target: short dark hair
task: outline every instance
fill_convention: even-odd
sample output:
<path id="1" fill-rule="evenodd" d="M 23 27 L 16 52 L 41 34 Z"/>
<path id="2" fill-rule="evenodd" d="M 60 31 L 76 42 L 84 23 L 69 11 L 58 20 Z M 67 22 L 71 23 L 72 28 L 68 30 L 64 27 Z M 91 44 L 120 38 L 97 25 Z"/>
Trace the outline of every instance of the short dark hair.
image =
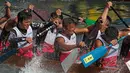
<path id="1" fill-rule="evenodd" d="M 32 16 L 31 12 L 28 12 L 24 10 L 23 10 L 19 12 L 17 16 L 18 20 L 18 22 L 22 22 L 23 20 L 31 18 Z"/>
<path id="2" fill-rule="evenodd" d="M 118 34 L 119 32 L 117 28 L 112 26 L 108 27 L 105 31 L 105 35 L 108 37 L 110 38 L 108 39 L 114 40 L 112 39 L 117 39 L 118 38 Z"/>
<path id="3" fill-rule="evenodd" d="M 63 21 L 63 27 L 66 27 L 70 24 L 76 24 L 74 20 L 71 18 L 64 18 Z"/>

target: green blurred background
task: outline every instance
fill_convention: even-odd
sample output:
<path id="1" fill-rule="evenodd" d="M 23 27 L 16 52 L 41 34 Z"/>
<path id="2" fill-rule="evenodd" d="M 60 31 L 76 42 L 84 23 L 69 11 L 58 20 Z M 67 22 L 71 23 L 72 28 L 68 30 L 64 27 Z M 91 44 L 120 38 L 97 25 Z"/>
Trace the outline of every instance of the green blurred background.
<path id="1" fill-rule="evenodd" d="M 79 17 L 79 16 L 81 17 L 90 19 L 95 21 L 101 14 L 102 13 L 106 3 L 106 0 L 7 0 L 10 1 L 12 4 L 12 8 L 11 6 L 12 12 L 12 17 L 16 16 L 17 12 L 18 12 L 23 9 L 28 7 L 26 6 L 29 4 L 34 4 L 35 6 L 36 11 L 46 20 L 48 20 L 49 16 L 50 13 L 54 11 L 58 8 L 62 9 L 63 11 L 64 12 L 68 14 L 75 15 L 73 16 Z M 122 18 L 130 18 L 130 4 L 127 0 L 127 2 L 124 2 L 124 0 L 120 2 L 119 0 L 117 1 L 113 1 L 113 7 L 115 8 Z M 112 10 L 109 11 L 109 16 L 113 19 L 113 23 L 116 20 L 118 20 L 118 18 Z M 5 0 L 0 0 L 0 9 L 1 11 L 0 16 L 2 16 L 4 12 L 4 10 L 1 10 L 3 6 L 3 4 Z"/>

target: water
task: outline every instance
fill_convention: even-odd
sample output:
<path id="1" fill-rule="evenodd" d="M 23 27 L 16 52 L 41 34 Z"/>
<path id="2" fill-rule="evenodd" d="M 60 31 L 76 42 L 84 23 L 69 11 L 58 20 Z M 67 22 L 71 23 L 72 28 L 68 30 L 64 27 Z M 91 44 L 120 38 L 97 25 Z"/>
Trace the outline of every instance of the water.
<path id="1" fill-rule="evenodd" d="M 63 73 L 63 71 L 60 65 L 60 62 L 58 61 L 50 60 L 46 59 L 43 55 L 39 56 L 37 56 L 35 55 L 31 61 L 24 66 L 26 67 L 22 67 L 19 72 L 20 73 Z"/>
<path id="2" fill-rule="evenodd" d="M 10 66 L 6 64 L 0 64 L 0 73 L 19 73 L 19 68 L 18 68 L 14 66 Z"/>
<path id="3" fill-rule="evenodd" d="M 32 60 L 27 63 L 26 63 L 24 67 L 16 67 L 15 65 L 1 64 L 0 66 L 0 70 L 1 72 L 0 73 L 64 73 L 64 72 L 59 61 L 53 60 L 48 59 L 43 56 L 44 55 L 38 56 L 35 55 L 32 59 Z M 101 69 L 97 67 L 94 66 L 94 65 L 87 67 L 89 68 L 84 68 L 82 64 L 78 65 L 80 64 L 73 64 L 72 66 L 67 73 L 89 73 L 87 72 L 94 73 L 130 73 L 127 67 L 123 61 L 122 60 L 118 60 L 117 66 L 116 68 L 108 69 Z"/>
<path id="4" fill-rule="evenodd" d="M 121 60 L 118 60 L 117 65 L 118 66 L 112 69 L 105 69 L 100 71 L 99 73 L 130 73 L 130 72 L 127 67 L 125 63 Z"/>
<path id="5" fill-rule="evenodd" d="M 41 65 L 42 57 L 43 56 L 35 56 L 29 63 L 25 65 L 26 66 L 20 69 L 22 70 L 18 73 L 51 73 L 43 68 L 41 68 L 42 63 Z"/>
<path id="6" fill-rule="evenodd" d="M 0 73 L 64 73 L 61 66 L 59 61 L 51 60 L 46 59 L 43 55 L 39 56 L 37 56 L 35 55 L 30 62 L 26 63 L 24 67 L 16 67 L 15 65 L 1 64 L 0 65 Z"/>

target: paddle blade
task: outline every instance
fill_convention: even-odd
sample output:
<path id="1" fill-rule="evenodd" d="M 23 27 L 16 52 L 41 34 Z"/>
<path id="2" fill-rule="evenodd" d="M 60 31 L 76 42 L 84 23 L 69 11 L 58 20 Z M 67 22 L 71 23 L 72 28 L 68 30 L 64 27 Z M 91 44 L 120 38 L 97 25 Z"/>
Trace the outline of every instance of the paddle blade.
<path id="1" fill-rule="evenodd" d="M 78 48 L 74 49 L 73 50 L 65 59 L 61 64 L 62 67 L 65 73 L 67 73 L 67 72 L 74 62 L 77 58 L 78 56 Z"/>
<path id="2" fill-rule="evenodd" d="M 85 21 L 85 23 L 89 26 L 94 25 L 96 21 L 86 18 Z"/>
<path id="3" fill-rule="evenodd" d="M 100 46 L 102 47 L 99 47 L 94 50 L 93 50 L 90 52 L 80 57 L 80 59 L 82 62 L 85 68 L 86 67 L 87 67 L 96 61 L 100 58 L 104 56 L 107 52 L 107 48 L 104 46 Z"/>
<path id="4" fill-rule="evenodd" d="M 0 56 L 0 64 L 4 62 L 6 60 L 17 52 L 17 50 L 15 49 L 13 49 L 4 54 Z"/>

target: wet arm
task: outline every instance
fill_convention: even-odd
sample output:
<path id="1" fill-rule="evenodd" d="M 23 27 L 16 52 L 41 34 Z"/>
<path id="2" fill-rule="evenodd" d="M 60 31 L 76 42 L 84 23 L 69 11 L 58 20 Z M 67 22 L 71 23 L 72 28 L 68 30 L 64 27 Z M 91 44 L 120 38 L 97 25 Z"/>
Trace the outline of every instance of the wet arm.
<path id="1" fill-rule="evenodd" d="M 10 48 L 17 48 L 18 46 L 14 38 L 16 38 L 16 34 L 12 31 L 11 30 L 9 37 L 8 36 L 8 40 L 10 43 Z"/>
<path id="2" fill-rule="evenodd" d="M 16 27 L 17 21 L 15 19 L 11 19 L 9 20 L 8 20 L 4 27 L 6 31 L 10 31 L 15 25 Z"/>
<path id="3" fill-rule="evenodd" d="M 11 4 L 8 2 L 7 1 L 5 5 L 7 6 L 5 7 L 6 11 L 4 17 L 3 16 L 0 20 L 0 24 L 1 24 L 8 20 L 11 16 L 11 12 L 10 8 Z"/>
<path id="4" fill-rule="evenodd" d="M 107 2 L 106 6 L 101 16 L 102 23 L 104 23 L 106 21 L 108 13 L 110 6 L 112 6 L 112 2 Z"/>
<path id="5" fill-rule="evenodd" d="M 77 33 L 88 33 L 89 31 L 89 29 L 87 28 L 75 28 L 74 32 Z"/>
<path id="6" fill-rule="evenodd" d="M 96 40 L 94 44 L 95 48 L 97 48 L 103 45 L 101 41 L 100 40 Z"/>
<path id="7" fill-rule="evenodd" d="M 130 33 L 130 28 L 125 28 L 127 29 L 123 29 L 119 31 L 119 33 L 118 38 L 129 35 Z"/>
<path id="8" fill-rule="evenodd" d="M 77 46 L 76 44 L 74 45 L 66 45 L 64 39 L 60 37 L 59 36 L 56 40 L 56 42 L 60 47 L 61 48 L 63 49 L 61 50 L 68 51 L 73 49 L 78 47 Z"/>

